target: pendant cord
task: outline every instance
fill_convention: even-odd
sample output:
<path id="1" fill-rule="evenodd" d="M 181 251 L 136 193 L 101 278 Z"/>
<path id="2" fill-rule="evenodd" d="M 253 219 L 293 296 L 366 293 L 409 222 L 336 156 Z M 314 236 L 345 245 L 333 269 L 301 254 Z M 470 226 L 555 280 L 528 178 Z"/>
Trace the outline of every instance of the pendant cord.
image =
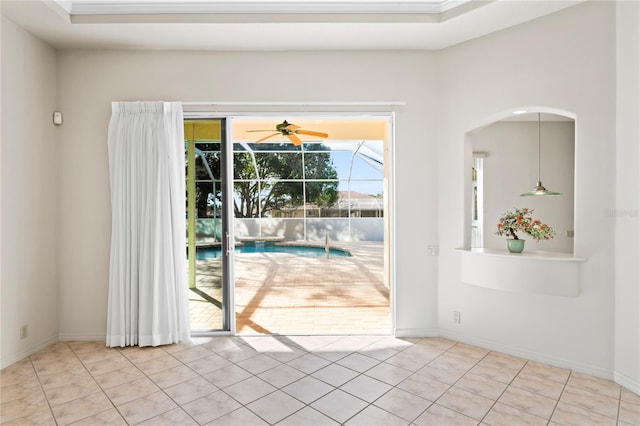
<path id="1" fill-rule="evenodd" d="M 540 123 L 541 119 L 540 116 L 540 112 L 538 112 L 538 182 L 540 182 L 540 174 L 541 166 L 540 168 L 541 156 L 541 146 L 540 127 Z"/>

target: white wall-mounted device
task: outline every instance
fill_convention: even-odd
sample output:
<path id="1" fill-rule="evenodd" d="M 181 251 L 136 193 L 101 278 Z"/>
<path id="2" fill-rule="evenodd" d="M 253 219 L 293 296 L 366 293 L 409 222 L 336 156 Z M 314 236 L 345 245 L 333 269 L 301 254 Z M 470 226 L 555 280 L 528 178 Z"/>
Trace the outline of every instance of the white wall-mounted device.
<path id="1" fill-rule="evenodd" d="M 53 114 L 53 123 L 57 125 L 61 125 L 63 121 L 63 117 L 61 112 L 55 111 Z"/>

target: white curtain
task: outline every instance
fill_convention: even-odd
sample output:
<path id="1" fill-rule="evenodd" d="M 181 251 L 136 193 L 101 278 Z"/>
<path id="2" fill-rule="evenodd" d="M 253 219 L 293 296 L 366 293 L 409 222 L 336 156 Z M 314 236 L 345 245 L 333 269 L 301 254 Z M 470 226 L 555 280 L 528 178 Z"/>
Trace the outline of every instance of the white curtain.
<path id="1" fill-rule="evenodd" d="M 180 102 L 113 102 L 108 134 L 112 216 L 112 228 L 108 307 L 107 345 L 111 347 L 132 345 L 153 346 L 188 341 L 190 333 L 188 292 L 186 280 L 185 199 L 185 179 L 183 114 Z"/>

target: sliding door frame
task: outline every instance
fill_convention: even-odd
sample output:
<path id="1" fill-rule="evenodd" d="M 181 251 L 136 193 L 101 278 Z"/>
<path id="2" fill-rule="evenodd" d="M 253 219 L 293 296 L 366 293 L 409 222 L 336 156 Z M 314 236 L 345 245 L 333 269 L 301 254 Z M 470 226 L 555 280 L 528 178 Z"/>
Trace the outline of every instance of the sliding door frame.
<path id="1" fill-rule="evenodd" d="M 233 167 L 232 163 L 233 155 L 228 153 L 232 146 L 227 138 L 230 134 L 229 119 L 225 116 L 219 116 L 184 113 L 184 121 L 197 120 L 205 120 L 218 121 L 220 125 L 220 159 L 221 201 L 222 205 L 221 214 L 221 253 L 222 319 L 222 330 L 191 330 L 191 336 L 205 336 L 221 334 L 235 334 L 235 323 L 233 261 L 233 204 L 232 200 L 233 186 L 233 176 L 229 179 L 229 172 Z M 195 246 L 195 162 L 192 167 L 188 168 L 188 174 L 187 178 L 189 187 L 188 194 L 188 218 L 189 278 L 189 288 L 193 288 L 194 284 L 196 271 L 195 266 L 196 257 L 194 252 Z M 187 159 L 195 158 L 195 141 L 187 141 Z"/>
<path id="2" fill-rule="evenodd" d="M 225 302 L 228 303 L 223 323 L 228 324 L 228 329 L 205 332 L 192 332 L 192 336 L 236 335 L 235 302 L 234 246 L 235 239 L 233 222 L 234 216 L 232 195 L 234 190 L 233 173 L 233 158 L 232 123 L 235 118 L 278 117 L 313 117 L 342 118 L 363 116 L 382 117 L 389 119 L 388 144 L 385 148 L 385 201 L 384 242 L 385 279 L 389 284 L 390 304 L 390 335 L 396 335 L 397 320 L 396 299 L 397 301 L 396 280 L 395 200 L 395 120 L 395 111 L 384 110 L 380 111 L 365 111 L 348 108 L 357 105 L 344 105 L 347 110 L 317 111 L 313 110 L 292 112 L 272 109 L 277 105 L 268 104 L 271 108 L 267 110 L 233 111 L 184 111 L 184 119 L 221 119 L 225 125 L 221 128 L 224 132 L 224 148 L 222 155 L 222 174 L 224 182 L 223 201 L 223 227 L 225 234 L 223 241 L 223 251 L 227 253 L 223 274 L 226 274 L 226 292 Z M 197 109 L 211 107 L 211 103 L 195 104 L 190 106 Z M 381 106 L 393 106 L 393 103 L 381 103 Z M 217 108 L 225 105 L 221 104 Z"/>

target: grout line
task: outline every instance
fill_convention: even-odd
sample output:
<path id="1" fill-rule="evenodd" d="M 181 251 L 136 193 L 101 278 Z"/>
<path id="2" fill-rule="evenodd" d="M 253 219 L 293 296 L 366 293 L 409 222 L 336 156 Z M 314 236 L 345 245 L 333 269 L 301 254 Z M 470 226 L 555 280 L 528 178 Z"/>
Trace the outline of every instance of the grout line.
<path id="1" fill-rule="evenodd" d="M 116 410 L 122 419 L 126 422 L 125 418 L 114 403 L 108 396 L 103 388 L 102 388 L 93 375 L 88 369 L 84 362 L 80 358 L 74 349 L 67 343 L 66 345 L 73 354 L 94 383 L 99 389 L 95 394 L 101 393 L 109 402 L 112 406 L 112 408 Z M 75 422 L 109 411 L 111 408 L 104 410 L 99 412 L 74 421 Z M 86 395 L 66 402 L 65 404 L 71 402 L 85 398 L 90 395 Z M 45 398 L 47 399 L 47 403 L 50 404 L 49 399 L 45 394 Z M 57 425 L 58 421 L 54 414 L 54 419 Z M 42 389 L 44 393 L 44 388 L 42 388 Z M 52 412 L 53 415 L 53 409 Z"/>
<path id="2" fill-rule="evenodd" d="M 620 416 L 622 401 L 622 387 L 621 385 L 620 389 L 618 401 L 618 406 L 616 418 L 616 424 L 620 424 Z"/>
<path id="3" fill-rule="evenodd" d="M 424 398 L 420 395 L 403 389 L 397 386 L 402 383 L 414 375 L 418 374 L 422 376 L 418 371 L 428 365 L 434 361 L 451 348 L 447 348 L 449 349 L 444 350 L 437 356 L 425 364 L 420 368 L 418 370 L 412 371 L 412 373 L 404 379 L 399 382 L 390 389 L 388 393 L 392 390 L 395 389 L 414 395 L 427 401 L 431 403 L 428 406 L 418 413 L 416 417 L 411 420 L 410 424 L 412 424 L 420 417 L 430 408 L 437 403 L 426 398 Z M 398 351 L 398 354 L 403 352 L 414 346 L 419 344 L 424 338 L 422 338 L 415 342 L 410 345 L 408 345 L 400 351 Z M 392 355 L 391 357 L 386 358 L 383 362 L 389 365 L 393 366 L 393 364 L 386 363 L 386 359 L 387 360 L 391 358 L 396 355 Z M 438 351 L 442 349 L 437 348 Z M 397 368 L 402 368 L 401 366 Z M 434 380 L 438 381 L 435 378 Z M 382 396 L 379 398 L 378 399 L 382 398 Z M 396 415 L 393 412 L 392 414 Z M 405 420 L 404 418 L 401 419 Z M 410 370 L 404 369 L 410 371 Z M 426 377 L 428 376 L 423 376 Z"/>
<path id="4" fill-rule="evenodd" d="M 512 385 L 515 380 L 524 369 L 529 361 L 525 359 L 525 363 L 522 366 L 518 371 L 500 394 L 494 401 L 489 410 L 485 414 L 479 423 L 482 423 L 486 417 L 493 409 L 500 399 Z M 481 359 L 483 360 L 492 353 L 495 351 L 491 351 Z M 551 418 L 547 419 L 547 424 L 549 423 L 550 419 Z M 512 407 L 519 410 L 521 409 L 517 407 Z M 509 406 L 509 404 L 504 404 Z M 532 414 L 531 412 L 527 414 Z"/>
<path id="5" fill-rule="evenodd" d="M 549 425 L 554 415 L 556 414 L 557 408 L 564 393 L 567 385 L 573 373 L 571 370 L 565 381 L 563 384 L 563 388 L 558 397 L 555 404 L 550 416 L 547 422 L 547 425 Z"/>
<path id="6" fill-rule="evenodd" d="M 42 382 L 33 362 L 33 361 L 30 355 L 28 358 L 31 366 L 38 382 L 39 387 L 40 385 L 40 390 L 45 399 L 46 403 L 48 407 L 52 417 L 56 423 L 56 425 L 58 424 L 58 420 L 57 420 L 54 412 L 48 397 L 42 384 Z M 72 350 L 67 344 L 66 346 L 71 350 Z M 13 421 L 17 420 L 18 419 L 14 419 Z"/>
<path id="7" fill-rule="evenodd" d="M 443 350 L 441 346 L 431 346 L 441 352 L 436 357 L 425 363 L 417 370 L 413 368 L 409 369 L 389 363 L 388 361 L 393 357 L 419 345 L 424 344 L 421 342 L 429 342 L 432 338 L 406 339 L 411 344 L 398 348 L 394 347 L 390 348 L 394 353 L 382 360 L 368 355 L 364 351 L 368 348 L 378 343 L 388 336 L 382 334 L 378 339 L 368 335 L 359 340 L 359 336 L 346 336 L 334 336 L 317 346 L 313 345 L 313 349 L 308 349 L 299 343 L 287 338 L 287 336 L 276 336 L 275 338 L 278 342 L 295 351 L 300 351 L 298 355 L 284 362 L 274 356 L 274 352 L 270 351 L 269 346 L 260 350 L 256 349 L 257 352 L 249 357 L 236 362 L 226 358 L 231 364 L 247 372 L 250 376 L 245 379 L 228 386 L 231 386 L 251 378 L 256 378 L 265 382 L 275 389 L 245 404 L 239 401 L 229 394 L 222 388 L 205 378 L 204 375 L 193 369 L 188 364 L 205 358 L 214 354 L 218 356 L 222 353 L 238 349 L 233 347 L 218 351 L 206 346 L 206 343 L 192 346 L 176 351 L 167 351 L 165 347 L 159 347 L 163 350 L 161 355 L 147 359 L 139 358 L 138 363 L 150 361 L 168 355 L 178 362 L 178 367 L 186 367 L 200 378 L 204 378 L 207 382 L 212 384 L 216 390 L 204 397 L 217 392 L 221 392 L 240 404 L 240 407 L 227 413 L 223 414 L 223 416 L 230 414 L 242 408 L 246 409 L 266 422 L 269 423 L 257 413 L 250 409 L 248 405 L 278 391 L 282 392 L 294 399 L 301 402 L 302 406 L 279 421 L 283 420 L 294 415 L 307 407 L 327 417 L 334 419 L 328 414 L 314 408 L 311 405 L 333 392 L 340 390 L 366 403 L 364 407 L 354 413 L 346 421 L 351 420 L 373 405 L 387 413 L 405 420 L 394 413 L 378 406 L 374 404 L 393 390 L 400 390 L 420 398 L 429 403 L 413 420 L 414 422 L 432 407 L 437 404 L 438 400 L 453 388 L 477 366 L 493 354 L 501 354 L 503 353 L 487 350 L 488 352 L 473 363 L 471 367 L 465 369 L 461 376 L 456 379 L 450 384 L 446 383 L 448 388 L 434 401 L 431 401 L 422 397 L 419 393 L 408 391 L 398 387 L 402 383 L 408 379 L 417 375 L 423 376 L 429 380 L 440 382 L 438 379 L 423 375 L 417 371 L 429 365 L 451 353 L 457 357 L 461 357 L 467 361 L 474 360 L 475 355 L 455 352 L 455 348 L 463 344 L 450 341 L 454 344 Z M 284 388 L 300 381 L 308 377 L 311 377 L 330 386 L 330 390 L 312 401 L 308 403 L 301 400 L 283 390 Z M 377 397 L 370 402 L 366 401 L 354 394 L 343 389 L 344 386 L 362 376 L 379 381 L 391 387 L 386 391 Z M 302 376 L 290 382 L 280 386 L 273 385 L 259 375 L 279 367 L 285 365 L 302 373 Z M 399 382 L 393 385 L 384 381 L 368 375 L 366 373 L 383 364 L 395 368 L 409 371 L 411 374 Z M 338 386 L 334 385 L 312 375 L 333 365 L 347 369 L 356 375 Z M 128 368 L 132 366 L 144 377 L 152 383 L 158 389 L 150 394 L 160 391 L 168 398 L 176 404 L 187 416 L 195 421 L 195 418 L 188 413 L 182 406 L 188 403 L 183 404 L 179 404 L 161 387 L 155 382 L 128 357 L 124 352 L 129 348 L 108 348 L 115 352 L 126 361 L 126 366 L 118 368 Z M 278 364 L 256 374 L 255 374 L 238 364 L 256 357 L 260 355 L 265 355 L 270 360 L 274 360 Z M 84 370 L 98 387 L 100 389 L 96 393 L 100 393 L 105 396 L 112 406 L 125 422 L 127 421 L 118 408 L 98 382 L 85 363 L 80 358 L 79 353 L 69 344 L 65 344 L 59 348 L 67 348 L 80 363 Z M 307 355 L 317 356 L 327 364 L 308 373 L 288 364 Z M 486 417 L 496 405 L 507 390 L 513 386 L 522 389 L 513 384 L 515 381 L 532 361 L 521 358 L 524 362 L 497 398 L 489 398 L 473 391 L 467 391 L 489 399 L 493 399 L 491 406 L 487 411 L 479 422 L 484 421 Z M 375 361 L 375 364 L 362 371 L 358 371 L 348 366 L 339 363 L 355 353 Z M 30 367 L 35 374 L 35 378 L 41 391 L 44 396 L 51 415 L 56 423 L 59 423 L 55 416 L 49 399 L 43 387 L 41 377 L 37 370 L 32 357 L 36 354 L 28 357 Z M 184 362 L 176 356 L 178 353 L 201 347 L 205 348 L 207 351 L 206 355 L 188 362 Z M 550 417 L 545 421 L 549 424 L 557 410 L 560 400 L 564 394 L 574 372 L 570 371 L 564 381 L 562 390 L 556 399 L 554 408 L 551 412 Z M 622 397 L 622 387 L 618 387 L 617 398 L 613 398 L 585 388 L 579 387 L 581 389 L 593 394 L 611 399 L 617 399 L 617 409 L 616 420 L 620 422 L 620 417 Z M 252 335 L 246 341 L 241 337 L 235 336 L 233 341 L 242 346 L 238 346 L 238 348 L 247 346 L 252 348 L 251 341 Z M 328 350 L 333 349 L 329 360 L 318 354 L 323 349 Z M 116 355 L 102 360 L 100 359 L 87 363 L 92 365 L 103 361 L 110 360 L 116 361 Z M 357 344 L 353 346 L 346 346 L 350 349 L 342 350 L 340 348 L 341 342 L 347 344 L 352 341 Z M 92 414 L 86 418 L 98 415 L 112 409 L 111 408 Z M 149 420 L 162 415 L 170 411 L 168 410 L 147 419 Z M 447 409 L 457 412 L 462 415 L 469 417 L 468 415 L 449 408 Z M 175 384 L 176 385 L 184 383 L 193 379 L 188 379 Z M 130 383 L 141 378 L 139 377 L 122 384 Z M 100 374 L 107 374 L 116 370 L 110 370 Z M 587 409 L 587 411 L 600 414 L 599 412 Z M 170 368 L 158 371 L 161 372 L 171 370 Z M 528 390 L 536 395 L 544 396 L 535 392 Z M 52 357 L 57 354 L 52 349 Z M 341 356 L 332 356 L 339 352 Z M 533 375 L 542 378 L 546 378 L 543 376 Z M 402 338 L 395 338 L 393 339 L 402 340 Z M 336 344 L 336 349 L 331 346 Z M 48 352 L 45 350 L 38 353 Z M 225 367 L 221 367 L 215 371 Z M 135 397 L 132 401 L 136 401 Z"/>

